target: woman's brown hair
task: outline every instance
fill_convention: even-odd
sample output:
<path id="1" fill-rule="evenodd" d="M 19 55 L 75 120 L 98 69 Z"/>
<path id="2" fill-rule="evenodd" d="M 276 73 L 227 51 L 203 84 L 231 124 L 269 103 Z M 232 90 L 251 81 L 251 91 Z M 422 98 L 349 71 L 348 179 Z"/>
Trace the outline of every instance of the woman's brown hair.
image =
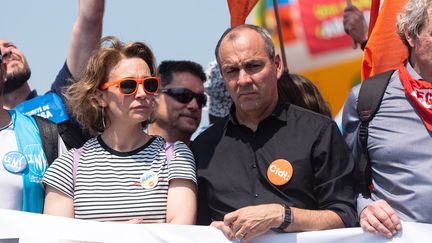
<path id="1" fill-rule="evenodd" d="M 81 76 L 65 90 L 64 95 L 66 100 L 66 104 L 71 114 L 93 135 L 103 132 L 105 126 L 110 124 L 108 117 L 104 117 L 103 112 L 104 108 L 99 105 L 97 91 L 101 85 L 107 82 L 109 74 L 112 68 L 118 64 L 122 59 L 135 57 L 143 59 L 147 64 L 150 70 L 152 76 L 156 76 L 156 61 L 153 53 L 149 47 L 143 42 L 131 42 L 124 44 L 117 38 L 113 36 L 108 36 L 101 39 L 101 46 L 91 57 Z"/>
<path id="2" fill-rule="evenodd" d="M 325 101 L 317 87 L 310 80 L 303 76 L 296 74 L 292 74 L 284 71 L 281 77 L 278 81 L 278 92 L 279 98 L 284 102 L 294 104 L 301 107 L 305 108 L 332 118 L 332 113 L 330 108 L 326 101 Z"/>

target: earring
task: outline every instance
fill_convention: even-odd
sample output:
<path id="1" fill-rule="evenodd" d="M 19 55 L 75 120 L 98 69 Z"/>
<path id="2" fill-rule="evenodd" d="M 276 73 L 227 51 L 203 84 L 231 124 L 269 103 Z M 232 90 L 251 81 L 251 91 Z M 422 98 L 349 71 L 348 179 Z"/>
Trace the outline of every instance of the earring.
<path id="1" fill-rule="evenodd" d="M 104 131 L 106 129 L 105 118 L 105 111 L 104 113 L 105 108 L 102 108 L 101 112 L 102 114 L 102 124 Z"/>

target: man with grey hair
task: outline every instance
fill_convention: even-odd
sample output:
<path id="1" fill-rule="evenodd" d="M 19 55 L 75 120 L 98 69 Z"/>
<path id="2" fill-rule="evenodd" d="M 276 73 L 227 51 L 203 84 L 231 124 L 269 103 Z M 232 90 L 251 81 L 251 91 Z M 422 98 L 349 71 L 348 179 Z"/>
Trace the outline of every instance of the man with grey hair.
<path id="1" fill-rule="evenodd" d="M 359 135 L 361 122 L 357 110 L 357 105 L 360 85 L 353 88 L 345 105 L 343 117 L 343 129 L 345 139 L 352 151 L 354 157 L 358 162 L 363 153 L 367 153 L 371 170 L 372 188 L 369 195 L 358 195 L 358 211 L 361 227 L 366 231 L 373 233 L 380 233 L 389 238 L 396 234 L 401 228 L 401 220 L 412 221 L 432 224 L 432 178 L 429 173 L 432 169 L 432 83 L 432 35 L 432 0 L 410 0 L 399 15 L 397 20 L 398 34 L 409 50 L 409 58 L 402 63 L 391 75 L 379 108 L 373 119 L 369 122 L 367 140 L 367 151 L 363 151 Z"/>
<path id="2" fill-rule="evenodd" d="M 282 74 L 281 56 L 275 54 L 274 46 L 268 33 L 262 28 L 251 25 L 242 25 L 227 30 L 220 39 L 215 50 L 216 57 L 227 88 L 233 101 L 233 105 L 228 116 L 205 131 L 193 141 L 191 148 L 194 153 L 197 166 L 198 181 L 198 224 L 210 224 L 222 230 L 229 239 L 235 238 L 242 241 L 248 241 L 257 236 L 272 230 L 279 232 L 289 232 L 319 230 L 354 226 L 358 223 L 355 211 L 355 194 L 353 188 L 352 174 L 354 163 L 334 121 L 329 118 L 299 107 L 281 102 L 278 96 L 277 83 Z"/>

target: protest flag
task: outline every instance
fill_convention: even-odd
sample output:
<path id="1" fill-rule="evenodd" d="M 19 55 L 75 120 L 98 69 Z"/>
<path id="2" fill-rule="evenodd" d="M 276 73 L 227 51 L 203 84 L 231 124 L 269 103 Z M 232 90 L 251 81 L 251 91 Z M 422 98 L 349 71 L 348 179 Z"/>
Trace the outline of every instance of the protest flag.
<path id="1" fill-rule="evenodd" d="M 388 70 L 395 69 L 408 57 L 408 50 L 399 37 L 396 31 L 396 21 L 398 13 L 402 10 L 407 0 L 385 0 L 380 9 L 380 0 L 372 0 L 368 42 L 365 48 L 362 63 L 362 80 L 364 80 L 371 76 L 381 73 Z"/>

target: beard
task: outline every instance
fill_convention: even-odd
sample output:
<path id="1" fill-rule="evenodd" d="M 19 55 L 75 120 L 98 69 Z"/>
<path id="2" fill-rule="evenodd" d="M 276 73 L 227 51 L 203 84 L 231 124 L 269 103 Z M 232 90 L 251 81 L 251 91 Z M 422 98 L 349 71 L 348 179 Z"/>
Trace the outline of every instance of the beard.
<path id="1" fill-rule="evenodd" d="M 31 74 L 31 71 L 27 62 L 25 60 L 23 64 L 23 68 L 18 69 L 11 72 L 7 74 L 6 82 L 4 84 L 3 90 L 4 94 L 7 94 L 12 92 L 16 90 L 26 83 L 30 78 Z"/>

